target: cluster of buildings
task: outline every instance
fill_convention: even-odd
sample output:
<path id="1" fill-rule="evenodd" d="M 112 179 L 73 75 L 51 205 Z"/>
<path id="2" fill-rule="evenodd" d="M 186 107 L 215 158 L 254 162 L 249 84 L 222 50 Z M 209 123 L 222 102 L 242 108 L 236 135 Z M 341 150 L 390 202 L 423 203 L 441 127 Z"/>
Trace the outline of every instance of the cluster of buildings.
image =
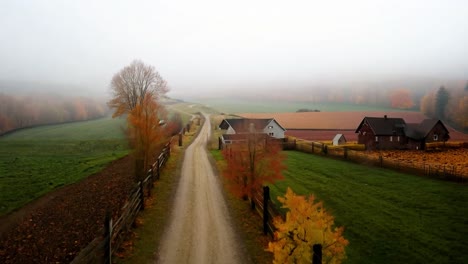
<path id="1" fill-rule="evenodd" d="M 355 128 L 351 130 L 349 127 L 340 129 L 319 128 L 310 127 L 309 129 L 311 134 L 319 134 L 323 135 L 327 134 L 334 145 L 340 145 L 346 143 L 346 134 L 350 135 L 351 131 L 357 136 L 357 144 L 365 144 L 367 150 L 382 149 L 409 149 L 424 150 L 427 143 L 438 142 L 444 142 L 450 139 L 449 131 L 442 121 L 435 119 L 424 119 L 419 122 L 406 122 L 402 117 L 390 117 L 385 115 L 378 117 L 363 116 L 360 123 L 355 122 Z M 252 133 L 257 133 L 269 137 L 280 139 L 284 139 L 288 130 L 287 125 L 282 124 L 274 118 L 252 118 L 243 117 L 232 119 L 224 119 L 219 126 L 224 132 L 220 139 L 220 144 L 231 144 L 240 141 L 246 140 L 247 136 Z M 342 116 L 344 119 L 341 124 L 351 121 L 346 116 Z M 293 132 L 298 129 L 291 128 Z M 302 129 L 301 132 L 303 132 L 308 129 Z M 334 121 L 340 123 L 338 119 Z"/>

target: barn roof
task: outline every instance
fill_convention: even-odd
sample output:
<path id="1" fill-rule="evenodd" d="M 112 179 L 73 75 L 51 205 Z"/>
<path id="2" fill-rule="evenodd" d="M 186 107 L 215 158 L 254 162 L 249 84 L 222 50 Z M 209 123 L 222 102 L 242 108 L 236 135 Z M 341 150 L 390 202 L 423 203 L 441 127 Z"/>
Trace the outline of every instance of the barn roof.
<path id="1" fill-rule="evenodd" d="M 421 139 L 425 138 L 434 127 L 439 123 L 440 123 L 447 133 L 449 133 L 448 129 L 445 126 L 440 120 L 436 119 L 426 119 L 419 123 L 420 124 L 413 123 L 407 124 L 406 131 L 405 129 L 406 136 L 407 136 L 414 139 Z"/>
<path id="2" fill-rule="evenodd" d="M 222 129 L 228 129 L 230 125 L 236 132 L 237 133 L 245 133 L 249 132 L 249 127 L 253 124 L 256 130 L 262 130 L 272 121 L 276 122 L 281 129 L 285 130 L 277 121 L 272 118 L 264 119 L 254 119 L 241 118 L 237 119 L 224 119 L 219 126 Z"/>
<path id="3" fill-rule="evenodd" d="M 393 135 L 400 136 L 404 135 L 404 131 L 406 124 L 403 118 L 390 118 L 385 116 L 383 117 L 365 117 L 361 122 L 355 132 L 358 133 L 363 125 L 367 123 L 374 132 L 375 136 L 383 135 L 381 136 L 388 135 Z"/>

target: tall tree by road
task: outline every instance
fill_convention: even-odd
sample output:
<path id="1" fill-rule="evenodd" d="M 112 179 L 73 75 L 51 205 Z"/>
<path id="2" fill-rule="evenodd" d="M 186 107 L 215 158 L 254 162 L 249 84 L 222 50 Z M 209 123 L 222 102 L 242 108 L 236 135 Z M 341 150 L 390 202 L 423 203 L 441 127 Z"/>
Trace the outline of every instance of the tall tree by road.
<path id="1" fill-rule="evenodd" d="M 445 113 L 446 107 L 449 101 L 449 93 L 447 89 L 443 86 L 441 86 L 438 91 L 436 97 L 435 107 L 435 111 L 437 118 L 441 119 L 445 119 Z"/>
<path id="2" fill-rule="evenodd" d="M 129 112 L 135 108 L 138 103 L 142 104 L 145 94 L 150 93 L 155 101 L 156 100 L 168 91 L 167 83 L 155 69 L 153 66 L 147 65 L 139 60 L 134 60 L 131 64 L 125 67 L 112 77 L 111 88 L 114 97 L 107 103 L 112 108 L 116 108 L 113 117 L 120 116 Z"/>
<path id="3" fill-rule="evenodd" d="M 155 69 L 153 66 L 145 65 L 142 61 L 136 60 L 129 65 L 125 67 L 112 77 L 111 86 L 113 97 L 108 103 L 110 107 L 116 109 L 112 116 L 115 117 L 127 114 L 128 126 L 128 136 L 130 143 L 134 150 L 134 156 L 136 163 L 136 179 L 140 181 L 139 177 L 148 169 L 154 158 L 157 145 L 161 142 L 162 134 L 160 126 L 160 120 L 161 116 L 164 112 L 162 107 L 158 103 L 158 98 L 168 91 L 166 82 Z"/>
<path id="4" fill-rule="evenodd" d="M 227 179 L 229 188 L 234 195 L 244 198 L 252 197 L 253 193 L 259 189 L 263 185 L 267 183 L 272 183 L 275 181 L 283 178 L 282 172 L 286 166 L 282 165 L 285 158 L 281 151 L 281 147 L 276 141 L 265 134 L 258 133 L 251 123 L 250 133 L 246 137 L 246 141 L 231 144 L 222 152 L 227 164 L 223 172 L 223 176 Z"/>

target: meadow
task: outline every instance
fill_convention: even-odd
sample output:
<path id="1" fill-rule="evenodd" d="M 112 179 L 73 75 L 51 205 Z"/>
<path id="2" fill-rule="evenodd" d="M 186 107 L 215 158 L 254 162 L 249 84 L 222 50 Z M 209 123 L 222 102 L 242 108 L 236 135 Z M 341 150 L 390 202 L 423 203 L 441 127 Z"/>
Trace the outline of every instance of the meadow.
<path id="1" fill-rule="evenodd" d="M 271 186 L 271 195 L 276 200 L 276 196 L 282 196 L 288 186 L 298 193 L 304 195 L 314 194 L 318 199 L 324 201 L 324 207 L 334 215 L 336 224 L 345 227 L 345 236 L 350 243 L 347 249 L 347 257 L 346 263 L 466 263 L 468 259 L 468 239 L 468 224 L 466 220 L 468 195 L 465 185 L 429 179 L 378 168 L 374 168 L 293 151 L 287 153 L 285 179 Z"/>
<path id="2" fill-rule="evenodd" d="M 111 161 L 127 155 L 129 151 L 124 131 L 125 119 L 118 119 L 104 118 L 95 120 L 56 125 L 44 126 L 22 130 L 0 137 L 0 215 L 6 214 L 21 207 L 56 188 L 76 182 L 100 170 Z"/>
<path id="3" fill-rule="evenodd" d="M 264 113 L 295 112 L 300 109 L 309 109 L 313 110 L 316 109 L 323 112 L 358 111 L 400 111 L 397 109 L 386 107 L 365 105 L 361 105 L 346 103 L 324 103 L 302 102 L 290 102 L 282 101 L 280 102 L 271 100 L 267 101 L 257 100 L 256 101 L 250 100 L 244 100 L 220 98 L 216 99 L 201 99 L 193 100 L 208 107 L 215 109 L 220 112 L 233 114 L 236 113 Z"/>

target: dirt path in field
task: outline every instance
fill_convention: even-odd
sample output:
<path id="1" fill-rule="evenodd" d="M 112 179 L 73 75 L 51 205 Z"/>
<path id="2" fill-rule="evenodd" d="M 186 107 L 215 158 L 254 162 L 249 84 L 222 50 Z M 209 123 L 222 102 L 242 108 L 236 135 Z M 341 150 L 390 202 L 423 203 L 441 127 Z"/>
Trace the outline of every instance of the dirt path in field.
<path id="1" fill-rule="evenodd" d="M 210 136 L 211 126 L 207 115 L 206 120 L 198 136 L 185 152 L 180 181 L 177 190 L 169 227 L 161 242 L 158 263 L 247 263 L 231 224 L 225 199 L 222 193 L 220 183 L 209 161 L 206 145 Z"/>

